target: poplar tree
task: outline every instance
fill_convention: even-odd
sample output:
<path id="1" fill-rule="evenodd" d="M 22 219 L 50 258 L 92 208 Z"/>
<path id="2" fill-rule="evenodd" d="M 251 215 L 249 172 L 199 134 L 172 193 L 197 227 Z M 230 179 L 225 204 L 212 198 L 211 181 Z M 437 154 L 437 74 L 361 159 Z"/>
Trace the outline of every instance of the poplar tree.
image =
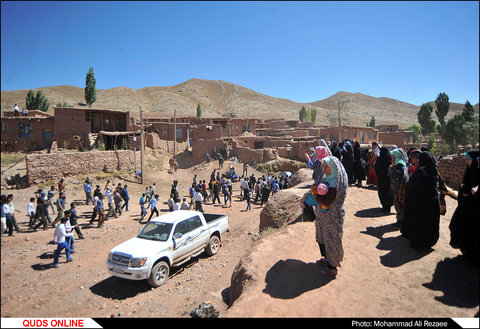
<path id="1" fill-rule="evenodd" d="M 200 118 L 202 114 L 202 110 L 200 104 L 198 104 L 197 107 L 196 112 L 197 110 L 197 118 Z"/>
<path id="2" fill-rule="evenodd" d="M 450 105 L 449 100 L 449 98 L 447 94 L 443 92 L 444 93 L 439 93 L 435 101 L 436 106 L 436 110 L 435 112 L 441 126 L 443 127 L 445 124 L 445 117 L 448 113 Z"/>
<path id="3" fill-rule="evenodd" d="M 94 76 L 93 67 L 91 67 L 88 72 L 86 76 L 85 96 L 85 100 L 86 102 L 89 106 L 91 109 L 91 105 L 97 100 L 96 95 L 96 80 Z"/>

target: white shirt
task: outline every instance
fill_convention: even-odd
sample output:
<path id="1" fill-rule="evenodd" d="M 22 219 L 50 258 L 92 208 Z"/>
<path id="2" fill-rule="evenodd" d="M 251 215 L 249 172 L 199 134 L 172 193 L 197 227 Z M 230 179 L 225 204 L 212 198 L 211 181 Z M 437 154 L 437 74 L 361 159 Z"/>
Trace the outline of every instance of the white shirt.
<path id="1" fill-rule="evenodd" d="M 5 204 L 1 207 L 3 208 L 3 212 L 6 214 L 10 214 L 10 209 L 8 205 L 9 204 Z"/>
<path id="2" fill-rule="evenodd" d="M 193 196 L 193 201 L 203 201 L 203 197 L 201 193 L 199 192 L 195 192 Z"/>
<path id="3" fill-rule="evenodd" d="M 180 210 L 180 203 L 176 202 L 178 203 L 175 203 L 173 207 L 173 211 Z"/>
<path id="4" fill-rule="evenodd" d="M 35 208 L 33 203 L 31 201 L 28 205 L 28 214 L 34 214 L 35 212 Z"/>
<path id="5" fill-rule="evenodd" d="M 57 243 L 61 243 L 65 242 L 65 237 L 68 236 L 73 236 L 73 233 L 66 233 L 66 231 L 65 224 L 61 223 L 57 225 L 54 234 L 54 242 Z"/>

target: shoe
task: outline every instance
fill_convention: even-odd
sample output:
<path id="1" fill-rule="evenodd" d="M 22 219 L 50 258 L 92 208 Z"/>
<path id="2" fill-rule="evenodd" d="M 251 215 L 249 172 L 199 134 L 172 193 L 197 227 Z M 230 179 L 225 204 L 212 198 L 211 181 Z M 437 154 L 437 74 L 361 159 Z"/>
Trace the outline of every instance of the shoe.
<path id="1" fill-rule="evenodd" d="M 72 262 L 73 260 L 74 259 L 70 258 L 69 259 L 68 258 L 66 262 L 69 263 L 67 262 Z"/>
<path id="2" fill-rule="evenodd" d="M 61 267 L 61 264 L 57 263 L 58 264 L 53 264 L 53 267 L 56 268 Z"/>
<path id="3" fill-rule="evenodd" d="M 327 271 L 327 275 L 334 277 L 338 274 L 338 270 L 336 269 L 330 269 Z"/>
<path id="4" fill-rule="evenodd" d="M 72 254 L 77 252 L 75 250 L 71 250 L 70 253 Z"/>

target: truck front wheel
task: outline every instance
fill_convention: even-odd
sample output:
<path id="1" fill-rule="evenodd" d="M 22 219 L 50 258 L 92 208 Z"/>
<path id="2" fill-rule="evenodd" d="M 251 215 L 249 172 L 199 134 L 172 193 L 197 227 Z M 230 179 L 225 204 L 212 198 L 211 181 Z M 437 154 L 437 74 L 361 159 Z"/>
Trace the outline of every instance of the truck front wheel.
<path id="1" fill-rule="evenodd" d="M 206 249 L 207 254 L 211 256 L 215 255 L 218 251 L 220 247 L 220 240 L 218 236 L 214 235 L 210 238 L 210 239 L 209 243 Z"/>
<path id="2" fill-rule="evenodd" d="M 149 284 L 153 286 L 153 287 L 157 287 L 163 285 L 166 281 L 168 279 L 169 273 L 169 266 L 166 262 L 162 261 L 161 261 L 154 265 L 154 266 L 151 271 L 150 276 L 148 279 Z"/>

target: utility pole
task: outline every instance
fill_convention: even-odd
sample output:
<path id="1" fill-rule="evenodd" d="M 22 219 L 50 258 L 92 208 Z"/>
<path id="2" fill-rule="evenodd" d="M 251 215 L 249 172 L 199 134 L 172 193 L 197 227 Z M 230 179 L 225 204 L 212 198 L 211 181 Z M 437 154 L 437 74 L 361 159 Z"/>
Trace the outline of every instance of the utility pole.
<path id="1" fill-rule="evenodd" d="M 339 138 L 338 142 L 339 144 L 342 140 L 341 127 L 341 120 L 340 111 L 344 104 L 345 104 L 351 101 L 352 100 L 348 99 L 343 101 L 339 101 L 337 102 L 338 110 L 338 130 Z"/>
<path id="2" fill-rule="evenodd" d="M 176 154 L 176 107 L 174 110 L 174 157 Z"/>
<path id="3" fill-rule="evenodd" d="M 141 106 L 140 109 L 140 138 L 141 144 L 140 148 L 141 154 L 141 183 L 143 186 L 144 182 L 144 178 L 145 174 L 144 169 L 144 137 L 143 118 L 143 110 Z"/>

